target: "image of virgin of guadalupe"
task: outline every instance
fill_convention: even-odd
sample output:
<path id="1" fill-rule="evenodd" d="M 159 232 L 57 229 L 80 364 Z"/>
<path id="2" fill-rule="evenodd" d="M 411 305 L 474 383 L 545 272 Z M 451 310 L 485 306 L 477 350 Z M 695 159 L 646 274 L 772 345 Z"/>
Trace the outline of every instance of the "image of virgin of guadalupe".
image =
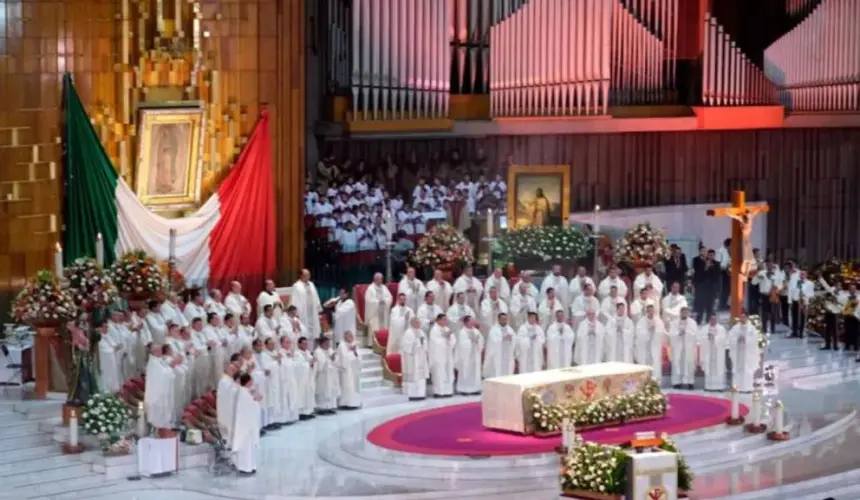
<path id="1" fill-rule="evenodd" d="M 90 346 L 98 342 L 92 342 L 85 331 L 75 320 L 67 322 L 66 326 L 71 338 L 71 351 L 73 364 L 68 386 L 67 401 L 77 405 L 85 405 L 92 395 L 99 391 L 97 374 L 94 368 L 97 364 Z"/>

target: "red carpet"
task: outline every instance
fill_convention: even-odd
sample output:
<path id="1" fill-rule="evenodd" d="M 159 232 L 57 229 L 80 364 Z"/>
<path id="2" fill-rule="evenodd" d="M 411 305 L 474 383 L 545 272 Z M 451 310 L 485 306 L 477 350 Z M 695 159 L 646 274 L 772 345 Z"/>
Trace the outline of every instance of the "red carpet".
<path id="1" fill-rule="evenodd" d="M 560 443 L 561 437 L 543 439 L 485 429 L 482 424 L 480 403 L 469 403 L 421 411 L 395 418 L 376 427 L 368 434 L 368 441 L 383 448 L 404 452 L 429 455 L 468 456 L 526 455 L 552 452 Z M 661 419 L 584 432 L 583 439 L 609 444 L 618 444 L 631 439 L 636 432 L 654 431 L 676 434 L 721 424 L 730 415 L 730 400 L 687 394 L 668 394 L 670 408 L 668 414 Z M 746 415 L 748 409 L 742 405 L 741 412 Z"/>

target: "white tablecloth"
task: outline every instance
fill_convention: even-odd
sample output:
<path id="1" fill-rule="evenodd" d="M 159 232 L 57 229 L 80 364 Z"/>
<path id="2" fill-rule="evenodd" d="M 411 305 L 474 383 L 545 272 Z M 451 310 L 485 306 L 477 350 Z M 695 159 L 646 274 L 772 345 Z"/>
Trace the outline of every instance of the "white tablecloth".
<path id="1" fill-rule="evenodd" d="M 177 461 L 179 441 L 177 437 L 164 439 L 158 438 L 143 438 L 138 443 L 137 454 L 139 471 L 140 475 L 145 477 L 168 472 L 174 472 L 178 470 L 178 465 Z"/>
<path id="2" fill-rule="evenodd" d="M 634 391 L 651 376 L 651 366 L 612 362 L 607 362 L 581 366 L 484 379 L 482 395 L 482 419 L 484 427 L 520 433 L 529 433 L 530 412 L 526 412 L 527 394 L 533 391 L 540 392 L 545 402 L 549 403 L 567 401 L 593 401 L 611 395 Z"/>

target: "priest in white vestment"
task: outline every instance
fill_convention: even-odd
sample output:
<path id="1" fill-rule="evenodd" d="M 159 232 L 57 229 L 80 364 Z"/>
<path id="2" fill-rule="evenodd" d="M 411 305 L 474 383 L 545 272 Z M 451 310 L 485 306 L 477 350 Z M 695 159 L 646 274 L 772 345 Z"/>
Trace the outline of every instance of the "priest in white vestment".
<path id="1" fill-rule="evenodd" d="M 508 324 L 508 315 L 504 313 L 500 313 L 495 324 L 491 329 L 486 340 L 486 349 L 483 367 L 484 378 L 488 378 L 511 375 L 514 374 L 515 367 L 516 333 L 512 327 Z"/>
<path id="2" fill-rule="evenodd" d="M 585 318 L 579 325 L 577 329 L 576 340 L 574 350 L 574 363 L 579 366 L 599 363 L 603 361 L 604 337 L 604 325 L 597 318 L 597 314 L 595 310 L 589 310 L 586 314 Z"/>
<path id="3" fill-rule="evenodd" d="M 547 288 L 544 294 L 544 297 L 538 308 L 539 323 L 544 331 L 553 322 L 557 312 L 560 311 L 565 314 L 566 309 L 564 306 L 562 301 L 558 299 L 553 288 Z"/>
<path id="4" fill-rule="evenodd" d="M 400 282 L 398 286 L 398 295 L 404 294 L 405 298 L 405 305 L 415 313 L 423 302 L 426 295 L 427 290 L 423 283 L 416 278 L 416 272 L 414 268 L 409 267 L 404 278 Z"/>
<path id="5" fill-rule="evenodd" d="M 694 319 L 689 316 L 689 308 L 683 307 L 680 311 L 680 316 L 669 323 L 669 332 L 671 352 L 671 382 L 674 389 L 687 389 L 692 390 L 694 387 L 697 357 L 698 326 Z"/>
<path id="6" fill-rule="evenodd" d="M 629 309 L 629 314 L 634 323 L 638 325 L 638 321 L 644 316 L 648 304 L 654 302 L 650 299 L 651 291 L 650 286 L 649 286 L 639 291 L 639 296 L 631 302 Z"/>
<path id="7" fill-rule="evenodd" d="M 611 286 L 608 295 L 601 300 L 598 318 L 601 321 L 605 324 L 616 315 L 617 307 L 619 301 L 624 301 L 626 306 L 626 300 L 619 296 L 617 287 Z"/>
<path id="8" fill-rule="evenodd" d="M 427 282 L 426 287 L 428 291 L 433 293 L 434 303 L 445 313 L 450 305 L 454 294 L 452 285 L 444 280 L 443 277 L 442 271 L 438 270 L 435 270 L 433 279 Z"/>
<path id="9" fill-rule="evenodd" d="M 434 397 L 448 397 L 453 396 L 454 388 L 455 366 L 454 353 L 457 339 L 452 330 L 447 324 L 447 318 L 444 314 L 440 314 L 430 331 L 429 338 L 429 350 L 430 376 Z"/>
<path id="10" fill-rule="evenodd" d="M 252 311 L 250 302 L 247 299 L 242 293 L 241 283 L 234 281 L 230 285 L 230 291 L 224 301 L 224 304 L 227 310 L 232 313 L 235 317 L 239 318 L 244 315 L 248 315 L 250 317 Z"/>
<path id="11" fill-rule="evenodd" d="M 150 347 L 154 344 L 154 340 L 143 316 L 147 314 L 145 309 L 130 311 L 128 326 L 135 338 L 135 374 L 143 373 L 146 368 Z"/>
<path id="12" fill-rule="evenodd" d="M 487 288 L 487 293 L 481 304 L 480 315 L 480 323 L 482 332 L 486 335 L 496 325 L 499 315 L 503 313 L 507 315 L 509 312 L 507 303 L 500 297 L 498 289 L 494 286 Z"/>
<path id="13" fill-rule="evenodd" d="M 527 373 L 539 371 L 543 370 L 544 357 L 545 334 L 538 321 L 537 313 L 530 312 L 527 317 L 527 322 L 518 329 L 516 341 L 516 359 L 518 366 L 518 373 Z"/>
<path id="14" fill-rule="evenodd" d="M 537 305 L 539 297 L 539 290 L 533 282 L 533 277 L 531 271 L 522 271 L 519 277 L 520 279 L 517 286 L 524 284 L 528 291 L 528 293 L 534 300 Z"/>
<path id="15" fill-rule="evenodd" d="M 195 383 L 193 370 L 196 356 L 199 355 L 188 337 L 187 331 L 180 330 L 179 326 L 172 323 L 168 325 L 168 334 L 165 345 L 169 345 L 172 358 L 170 364 L 174 371 L 174 393 L 175 401 L 174 408 L 177 412 L 176 419 L 178 420 L 185 405 L 189 403 L 194 396 Z"/>
<path id="16" fill-rule="evenodd" d="M 558 265 L 553 265 L 551 274 L 545 277 L 542 281 L 539 296 L 539 302 L 543 302 L 547 297 L 548 290 L 553 289 L 556 298 L 561 304 L 564 311 L 568 309 L 572 300 L 569 288 L 569 283 L 562 273 L 562 266 Z M 548 322 L 552 322 L 554 316 L 551 316 Z"/>
<path id="17" fill-rule="evenodd" d="M 316 395 L 316 373 L 317 369 L 314 357 L 308 346 L 308 341 L 305 337 L 298 340 L 298 350 L 296 356 L 296 368 L 297 404 L 300 420 L 308 420 L 315 417 Z"/>
<path id="18" fill-rule="evenodd" d="M 707 324 L 700 328 L 698 334 L 700 365 L 705 376 L 704 390 L 721 392 L 726 389 L 726 369 L 725 365 L 727 336 L 725 329 L 720 323 L 716 315 L 712 313 Z"/>
<path id="19" fill-rule="evenodd" d="M 433 292 L 428 290 L 425 294 L 424 303 L 417 309 L 417 316 L 421 322 L 422 327 L 428 335 L 431 328 L 434 326 L 439 315 L 444 313 L 443 309 L 436 303 Z"/>
<path id="20" fill-rule="evenodd" d="M 472 318 L 476 317 L 474 309 L 466 302 L 467 296 L 465 292 L 459 291 L 461 292 L 455 292 L 455 297 L 454 302 L 448 310 L 446 315 L 448 319 L 448 323 L 456 336 L 456 335 L 463 326 L 463 318 L 467 317 Z"/>
<path id="21" fill-rule="evenodd" d="M 397 302 L 390 312 L 389 332 L 386 349 L 387 352 L 396 353 L 400 352 L 401 348 L 401 341 L 405 332 L 410 326 L 413 320 L 416 316 L 415 312 L 406 305 L 407 301 L 407 296 L 400 292 L 397 297 Z"/>
<path id="22" fill-rule="evenodd" d="M 456 359 L 455 367 L 457 371 L 456 384 L 456 393 L 464 395 L 475 395 L 481 393 L 482 383 L 482 356 L 484 345 L 484 338 L 478 327 L 478 322 L 469 315 L 461 319 L 462 326 L 458 331 L 455 351 Z"/>
<path id="23" fill-rule="evenodd" d="M 254 474 L 256 470 L 256 453 L 259 446 L 261 431 L 261 424 L 260 417 L 261 411 L 259 394 L 252 391 L 253 385 L 252 377 L 246 373 L 240 376 L 239 383 L 240 387 L 236 391 L 236 407 L 231 435 L 232 440 L 231 447 L 234 454 L 234 464 L 239 472 L 244 475 Z"/>
<path id="24" fill-rule="evenodd" d="M 548 370 L 564 368 L 572 366 L 573 351 L 576 334 L 565 319 L 563 310 L 555 310 L 555 320 L 546 328 L 546 364 Z"/>
<path id="25" fill-rule="evenodd" d="M 96 326 L 96 331 L 101 335 L 98 343 L 99 357 L 100 379 L 99 384 L 102 392 L 109 392 L 113 393 L 118 391 L 124 381 L 122 375 L 122 359 L 124 347 L 122 340 L 117 333 L 110 330 L 106 322 L 103 322 Z"/>
<path id="26" fill-rule="evenodd" d="M 276 286 L 273 280 L 266 280 L 264 284 L 264 288 L 257 297 L 257 314 L 259 315 L 266 305 L 271 305 L 274 309 L 275 317 L 279 317 L 284 309 L 284 305 L 280 295 L 276 292 Z"/>
<path id="27" fill-rule="evenodd" d="M 383 275 L 380 273 L 376 273 L 371 284 L 364 293 L 364 308 L 365 314 L 364 321 L 367 326 L 367 332 L 368 336 L 372 336 L 375 332 L 384 329 L 389 329 L 390 310 L 392 307 L 393 299 L 388 288 L 383 282 Z M 389 340 L 391 335 L 389 331 Z"/>
<path id="28" fill-rule="evenodd" d="M 195 318 L 199 318 L 203 322 L 206 318 L 207 314 L 204 306 L 205 300 L 202 292 L 198 290 L 193 295 L 191 302 L 187 303 L 183 312 L 183 314 L 188 323 L 191 324 Z"/>
<path id="29" fill-rule="evenodd" d="M 663 294 L 664 285 L 658 276 L 653 273 L 653 267 L 647 266 L 644 271 L 635 278 L 633 285 L 633 292 L 634 296 L 639 296 L 641 290 L 650 285 L 648 297 L 650 299 L 654 302 L 655 310 L 659 313 L 660 302 Z"/>
<path id="30" fill-rule="evenodd" d="M 626 283 L 620 276 L 620 270 L 616 265 L 610 268 L 608 276 L 601 280 L 597 290 L 598 297 L 602 300 L 608 296 L 612 287 L 616 288 L 618 296 L 622 298 L 627 299 L 628 288 Z"/>
<path id="31" fill-rule="evenodd" d="M 206 319 L 207 323 L 202 330 L 207 341 L 208 353 L 211 364 L 210 371 L 210 381 L 209 385 L 213 388 L 217 386 L 220 376 L 227 362 L 229 355 L 227 348 L 228 341 L 226 337 L 222 337 L 221 330 L 221 320 L 217 313 L 207 313 Z"/>
<path id="32" fill-rule="evenodd" d="M 585 318 L 588 312 L 591 311 L 597 313 L 600 308 L 600 304 L 598 300 L 594 295 L 594 290 L 592 286 L 585 284 L 583 290 L 583 292 L 575 298 L 571 306 L 571 315 L 572 327 L 578 331 L 578 326 Z"/>
<path id="33" fill-rule="evenodd" d="M 688 307 L 687 299 L 681 292 L 679 283 L 673 283 L 671 286 L 671 291 L 662 300 L 662 310 L 664 322 L 668 324 L 678 319 L 681 314 L 681 310 Z"/>
<path id="34" fill-rule="evenodd" d="M 399 352 L 401 356 L 401 360 L 403 383 L 403 390 L 410 400 L 421 400 L 426 398 L 426 381 L 430 377 L 429 360 L 429 348 L 427 336 L 421 326 L 421 321 L 416 317 L 411 317 L 410 326 L 405 331 L 399 345 Z"/>
<path id="35" fill-rule="evenodd" d="M 263 418 L 266 429 L 273 429 L 283 425 L 286 421 L 281 394 L 283 390 L 280 365 L 283 358 L 276 341 L 273 337 L 267 337 L 264 342 L 264 349 L 260 357 L 261 364 L 266 380 L 265 387 L 262 392 L 263 396 L 261 403 L 264 414 Z"/>
<path id="36" fill-rule="evenodd" d="M 291 424 L 299 420 L 299 392 L 297 368 L 300 361 L 293 342 L 287 335 L 280 338 L 280 350 L 282 357 L 280 367 L 281 391 L 279 395 L 281 399 L 281 406 L 283 410 L 283 423 L 287 425 Z"/>
<path id="37" fill-rule="evenodd" d="M 502 268 L 496 268 L 491 276 L 489 276 L 485 282 L 484 287 L 485 293 L 492 288 L 496 289 L 499 298 L 506 303 L 510 300 L 511 292 L 510 282 L 504 277 Z"/>
<path id="38" fill-rule="evenodd" d="M 357 325 L 357 309 L 354 301 L 350 298 L 349 293 L 346 288 L 341 288 L 339 296 L 334 304 L 333 316 L 333 327 L 334 341 L 335 345 L 339 345 L 343 340 L 346 332 L 355 332 Z"/>
<path id="39" fill-rule="evenodd" d="M 144 399 L 146 419 L 149 424 L 156 428 L 173 429 L 179 411 L 176 407 L 176 399 L 174 395 L 175 381 L 175 375 L 173 367 L 174 361 L 170 345 L 152 346 L 146 369 Z"/>
<path id="40" fill-rule="evenodd" d="M 319 316 L 322 308 L 316 287 L 310 280 L 311 276 L 309 270 L 303 269 L 299 280 L 295 282 L 292 288 L 291 299 L 291 303 L 296 306 L 299 312 L 299 316 L 308 329 L 310 335 L 309 339 L 316 340 L 321 336 L 321 328 Z"/>
<path id="41" fill-rule="evenodd" d="M 167 322 L 170 321 L 182 327 L 186 328 L 190 326 L 190 322 L 182 311 L 180 297 L 174 293 L 170 293 L 168 299 L 161 302 L 160 311 Z"/>
<path id="42" fill-rule="evenodd" d="M 254 338 L 257 339 L 264 340 L 268 338 L 278 338 L 280 330 L 280 325 L 275 316 L 275 307 L 268 303 L 267 305 L 263 306 L 262 313 L 258 318 L 254 327 Z"/>
<path id="43" fill-rule="evenodd" d="M 333 414 L 337 406 L 337 399 L 339 395 L 339 370 L 335 363 L 335 352 L 331 345 L 331 340 L 325 336 L 321 336 L 319 346 L 313 351 L 316 379 L 315 384 L 316 394 L 315 392 L 316 409 L 317 413 L 324 414 Z"/>
<path id="44" fill-rule="evenodd" d="M 165 318 L 160 309 L 160 303 L 155 300 L 151 300 L 148 304 L 148 310 L 144 318 L 144 321 L 152 337 L 152 342 L 156 344 L 161 345 L 165 343 L 167 336 L 167 323 Z"/>
<path id="45" fill-rule="evenodd" d="M 480 280 L 473 275 L 473 267 L 467 266 L 464 270 L 462 275 L 455 280 L 453 287 L 454 294 L 465 293 L 465 303 L 473 312 L 479 309 L 481 298 L 483 294 L 483 286 Z M 457 322 L 450 318 L 452 325 Z"/>
<path id="46" fill-rule="evenodd" d="M 745 393 L 751 392 L 754 387 L 754 375 L 760 364 L 760 352 L 758 346 L 758 333 L 750 322 L 746 313 L 742 312 L 738 322 L 729 330 L 727 343 L 732 366 L 732 383 L 740 392 Z"/>
<path id="47" fill-rule="evenodd" d="M 582 294 L 586 286 L 595 287 L 594 281 L 587 275 L 587 271 L 585 267 L 581 266 L 577 269 L 575 276 L 570 280 L 569 285 L 570 300 L 572 304 L 577 297 Z"/>
<path id="48" fill-rule="evenodd" d="M 524 282 L 519 282 L 512 294 L 509 306 L 511 327 L 517 330 L 522 326 L 526 324 L 530 313 L 537 313 L 537 305 L 534 297 L 529 292 L 529 284 Z"/>
<path id="49" fill-rule="evenodd" d="M 203 321 L 195 317 L 192 323 L 190 333 L 190 339 L 194 348 L 199 354 L 197 355 L 193 365 L 194 393 L 191 397 L 197 397 L 207 392 L 212 389 L 213 372 L 213 349 L 216 345 L 214 341 L 207 336 L 203 329 Z"/>
<path id="50" fill-rule="evenodd" d="M 338 345 L 335 360 L 339 375 L 339 388 L 338 407 L 344 409 L 356 409 L 360 408 L 362 404 L 362 400 L 360 392 L 360 383 L 361 361 L 354 335 L 350 330 L 344 333 L 344 340 Z"/>
<path id="51" fill-rule="evenodd" d="M 224 302 L 223 296 L 221 290 L 214 288 L 209 291 L 209 297 L 205 299 L 204 306 L 206 312 L 217 314 L 222 321 L 222 322 L 228 311 L 227 307 Z"/>
<path id="52" fill-rule="evenodd" d="M 121 310 L 116 309 L 111 311 L 107 324 L 107 328 L 110 335 L 121 342 L 122 346 L 121 355 L 119 361 L 119 370 L 121 383 L 137 374 L 135 357 L 137 352 L 137 342 L 136 335 L 129 329 L 125 312 Z"/>
<path id="53" fill-rule="evenodd" d="M 616 313 L 605 323 L 605 336 L 604 359 L 607 361 L 630 363 L 634 363 L 634 349 L 635 325 L 631 318 L 628 317 L 626 311 L 626 303 L 623 299 L 619 298 L 616 307 Z"/>
<path id="54" fill-rule="evenodd" d="M 635 359 L 637 364 L 651 366 L 652 368 L 652 376 L 657 382 L 662 382 L 662 350 L 665 336 L 667 335 L 664 322 L 657 314 L 653 303 L 649 302 L 646 306 L 646 313 L 638 322 L 636 326 L 634 342 L 635 346 Z"/>
<path id="55" fill-rule="evenodd" d="M 229 363 L 220 377 L 216 394 L 216 413 L 219 430 L 224 441 L 229 445 L 230 441 L 230 433 L 233 429 L 234 411 L 235 413 L 237 391 L 239 387 L 235 380 L 235 376 L 239 368 L 238 363 Z"/>
<path id="56" fill-rule="evenodd" d="M 224 326 L 228 333 L 228 343 L 229 347 L 228 349 L 229 355 L 240 353 L 243 349 L 250 346 L 253 339 L 252 336 L 248 335 L 245 329 L 238 324 L 237 317 L 229 312 L 225 315 Z"/>

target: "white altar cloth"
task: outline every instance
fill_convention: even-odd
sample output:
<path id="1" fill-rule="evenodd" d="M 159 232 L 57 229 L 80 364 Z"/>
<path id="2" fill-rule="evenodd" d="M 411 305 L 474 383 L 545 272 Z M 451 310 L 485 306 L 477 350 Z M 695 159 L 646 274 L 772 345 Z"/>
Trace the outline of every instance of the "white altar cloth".
<path id="1" fill-rule="evenodd" d="M 539 391 L 544 394 L 544 399 L 559 403 L 566 401 L 593 401 L 611 395 L 634 391 L 651 376 L 651 366 L 614 362 L 607 362 L 579 366 L 485 379 L 483 383 L 482 398 L 482 420 L 484 427 L 525 434 L 530 432 L 529 426 L 531 411 L 527 412 L 527 394 L 532 391 Z"/>

